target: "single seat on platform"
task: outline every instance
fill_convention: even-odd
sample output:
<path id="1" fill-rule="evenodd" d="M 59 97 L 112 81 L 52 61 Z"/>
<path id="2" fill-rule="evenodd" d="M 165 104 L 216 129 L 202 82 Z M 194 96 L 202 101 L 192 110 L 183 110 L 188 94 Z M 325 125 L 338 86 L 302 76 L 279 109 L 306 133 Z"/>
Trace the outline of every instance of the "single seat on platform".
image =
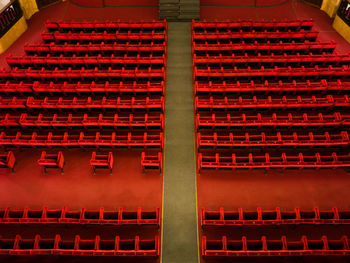
<path id="1" fill-rule="evenodd" d="M 162 153 L 160 152 L 159 151 L 158 155 L 148 155 L 146 156 L 145 152 L 142 152 L 141 157 L 141 165 L 144 173 L 147 170 L 159 170 L 161 173 L 162 169 Z"/>
<path id="2" fill-rule="evenodd" d="M 0 168 L 8 168 L 13 172 L 14 172 L 14 168 L 16 161 L 15 157 L 12 151 L 10 151 L 7 153 L 0 154 Z"/>
<path id="3" fill-rule="evenodd" d="M 62 171 L 60 172 L 63 173 L 64 159 L 63 153 L 61 151 L 56 154 L 47 154 L 44 150 L 41 155 L 41 157 L 38 161 L 38 164 L 43 167 L 44 173 L 46 173 L 46 169 L 49 168 L 58 168 Z"/>
<path id="4" fill-rule="evenodd" d="M 96 169 L 108 169 L 110 170 L 110 174 L 112 174 L 113 162 L 113 154 L 114 153 L 110 152 L 107 154 L 97 155 L 96 152 L 93 152 L 92 155 L 90 162 L 91 167 L 93 168 L 94 174 L 96 173 Z"/>

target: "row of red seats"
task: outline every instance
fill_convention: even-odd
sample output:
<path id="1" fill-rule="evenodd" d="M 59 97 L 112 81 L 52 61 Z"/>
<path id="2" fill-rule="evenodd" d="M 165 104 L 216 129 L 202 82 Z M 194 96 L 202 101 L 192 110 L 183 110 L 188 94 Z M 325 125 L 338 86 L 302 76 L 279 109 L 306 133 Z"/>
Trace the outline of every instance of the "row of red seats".
<path id="1" fill-rule="evenodd" d="M 314 54 L 331 53 L 335 50 L 336 46 L 336 42 L 333 41 L 329 42 L 311 42 L 307 41 L 299 43 L 291 42 L 293 43 L 284 43 L 281 41 L 278 43 L 270 43 L 269 41 L 266 43 L 246 43 L 243 41 L 238 44 L 231 41 L 229 43 L 221 44 L 208 44 L 207 42 L 199 44 L 193 43 L 192 46 L 192 53 L 201 56 L 219 56 L 220 54 L 223 56 L 241 55 L 247 54 L 253 56 L 257 56 L 258 54 L 267 55 L 267 56 L 273 54 L 277 55 L 290 54 L 306 54 L 312 53 Z"/>
<path id="2" fill-rule="evenodd" d="M 50 55 L 55 56 L 59 55 L 70 56 L 74 54 L 82 56 L 83 55 L 96 55 L 100 54 L 103 56 L 108 56 L 113 54 L 117 56 L 122 56 L 126 55 L 131 57 L 139 55 L 142 56 L 161 56 L 166 54 L 166 43 L 160 44 L 152 44 L 148 45 L 144 44 L 133 45 L 129 44 L 119 44 L 115 43 L 109 44 L 104 44 L 103 42 L 100 44 L 82 44 L 78 43 L 74 44 L 66 44 L 60 45 L 55 43 L 45 44 L 30 44 L 26 43 L 23 48 L 27 55 L 38 55 L 42 56 L 50 54 Z"/>
<path id="3" fill-rule="evenodd" d="M 32 67 L 40 70 L 43 66 L 47 69 L 63 68 L 63 69 L 71 67 L 72 68 L 96 68 L 94 67 L 103 68 L 121 68 L 125 67 L 132 68 L 146 67 L 157 68 L 162 68 L 165 64 L 165 55 L 158 57 L 142 57 L 138 56 L 134 57 L 116 57 L 113 55 L 109 57 L 95 56 L 76 57 L 74 54 L 72 57 L 65 57 L 62 55 L 58 57 L 52 57 L 49 55 L 45 57 L 31 56 L 27 56 L 15 57 L 11 55 L 6 58 L 7 63 L 11 67 L 16 67 L 25 68 Z"/>
<path id="4" fill-rule="evenodd" d="M 214 30 L 221 32 L 228 30 L 233 31 L 243 30 L 244 31 L 250 32 L 254 30 L 257 31 L 290 31 L 311 30 L 315 22 L 311 19 L 307 19 L 303 20 L 298 19 L 294 21 L 278 21 L 274 20 L 268 21 L 260 20 L 262 21 L 243 20 L 231 21 L 208 21 L 204 20 L 198 21 L 192 21 L 192 32 L 211 32 Z"/>
<path id="5" fill-rule="evenodd" d="M 250 153 L 245 156 L 238 156 L 234 153 L 230 156 L 220 156 L 219 153 L 203 155 L 202 152 L 198 154 L 198 170 L 211 168 L 212 169 L 259 169 L 280 168 L 284 169 L 289 168 L 296 168 L 300 169 L 307 168 L 313 168 L 317 169 L 322 168 L 327 168 L 350 167 L 350 153 L 346 154 L 338 154 L 334 152 L 327 155 L 318 153 L 308 155 L 301 153 L 297 155 L 290 155 L 282 152 L 280 156 L 272 155 L 265 153 L 265 155 L 257 155 Z"/>
<path id="6" fill-rule="evenodd" d="M 160 226 L 160 209 L 158 206 L 155 210 L 149 211 L 142 211 L 141 206 L 135 211 L 126 211 L 123 207 L 113 210 L 106 210 L 103 206 L 98 210 L 89 210 L 83 207 L 79 210 L 68 210 L 66 206 L 64 206 L 60 209 L 49 209 L 46 206 L 41 209 L 30 209 L 28 206 L 23 209 L 13 209 L 9 207 L 5 209 L 0 209 L 0 223 L 7 224 L 11 224 L 13 223 L 18 224 L 22 223 L 26 224 L 30 223 L 41 224 L 46 224 L 50 223 L 55 224 L 88 224 L 111 225 L 155 225 Z"/>
<path id="7" fill-rule="evenodd" d="M 47 83 L 36 82 L 32 83 L 23 83 L 25 82 L 13 83 L 8 81 L 5 83 L 0 83 L 0 92 L 5 94 L 12 93 L 20 93 L 18 94 L 27 93 L 50 93 L 50 95 L 58 93 L 75 93 L 79 95 L 82 93 L 90 93 L 94 95 L 94 93 L 102 93 L 106 94 L 115 93 L 119 94 L 130 93 L 134 95 L 141 93 L 145 93 L 149 96 L 151 94 L 155 93 L 160 94 L 164 94 L 165 90 L 165 86 L 164 82 L 156 83 L 152 83 L 148 82 L 144 84 L 135 82 L 129 83 L 121 82 L 117 84 L 110 84 L 108 81 L 103 84 L 97 84 L 93 82 L 85 84 L 79 82 L 75 84 L 65 82 L 61 84 L 53 82 Z"/>
<path id="8" fill-rule="evenodd" d="M 204 208 L 201 209 L 201 226 L 225 226 L 223 225 L 231 226 L 254 225 L 283 225 L 290 224 L 294 225 L 303 224 L 350 224 L 350 210 L 338 210 L 338 208 L 334 207 L 330 210 L 320 210 L 317 206 L 312 210 L 303 210 L 297 207 L 292 211 L 282 211 L 280 207 L 278 207 L 274 210 L 264 210 L 260 207 L 255 211 L 246 211 L 241 208 L 237 210 L 231 210 L 227 211 L 223 208 L 213 211 L 209 211 Z"/>
<path id="9" fill-rule="evenodd" d="M 226 33 L 228 32 L 219 33 L 192 33 L 192 41 L 196 44 L 202 44 L 206 43 L 215 44 L 229 44 L 226 42 L 231 41 L 234 43 L 242 43 L 243 41 L 253 43 L 256 41 L 259 43 L 265 43 L 269 41 L 277 43 L 281 41 L 288 43 L 295 41 L 300 43 L 306 41 L 315 41 L 319 34 L 319 32 L 315 31 L 307 31 L 293 32 L 289 31 L 289 32 L 236 32 Z M 47 39 L 50 37 L 43 36 Z"/>
<path id="10" fill-rule="evenodd" d="M 227 83 L 225 80 L 221 83 L 214 83 L 210 81 L 206 83 L 200 83 L 195 80 L 194 87 L 194 91 L 197 95 L 200 93 L 206 94 L 210 96 L 214 93 L 218 93 L 225 96 L 227 92 L 228 93 L 233 93 L 237 94 L 244 93 L 261 93 L 268 94 L 274 92 L 281 93 L 286 92 L 290 92 L 294 94 L 298 92 L 302 92 L 306 93 L 313 92 L 317 92 L 324 93 L 329 91 L 335 93 L 339 93 L 346 92 L 350 91 L 350 82 L 343 82 L 339 79 L 335 81 L 328 81 L 322 78 L 322 80 L 315 82 L 306 81 L 297 83 L 295 80 L 291 82 L 287 82 L 279 81 L 276 83 L 272 83 L 266 80 L 262 84 L 252 81 L 248 83 L 240 83 L 239 81 L 235 83 Z"/>
<path id="11" fill-rule="evenodd" d="M 319 68 L 317 65 L 313 68 L 304 68 L 306 67 L 296 68 L 289 67 L 287 68 L 280 68 L 276 67 L 271 69 L 266 69 L 262 66 L 261 69 L 240 69 L 236 68 L 230 69 L 226 69 L 222 68 L 218 69 L 213 69 L 209 68 L 205 69 L 199 69 L 194 66 L 194 80 L 203 81 L 230 81 L 236 83 L 237 81 L 248 82 L 252 81 L 261 82 L 268 80 L 272 82 L 287 81 L 291 82 L 296 79 L 299 82 L 303 82 L 308 80 L 313 81 L 319 81 L 325 79 L 330 81 L 339 80 L 345 81 L 350 80 L 350 68 L 346 66 L 338 67 Z"/>
<path id="12" fill-rule="evenodd" d="M 230 132 L 229 135 L 219 135 L 215 132 L 209 135 L 204 135 L 200 133 L 197 133 L 197 147 L 252 147 L 257 146 L 261 147 L 270 146 L 308 146 L 312 147 L 317 146 L 346 146 L 350 145 L 349 135 L 347 131 L 342 131 L 333 133 L 325 132 L 324 133 L 308 132 L 307 134 L 298 132 L 286 133 L 277 132 L 272 135 L 264 132 L 258 133 L 247 133 L 237 135 Z"/>
<path id="13" fill-rule="evenodd" d="M 231 98 L 225 97 L 217 99 L 211 96 L 207 98 L 199 98 L 198 95 L 195 99 L 195 108 L 198 112 L 198 110 L 211 110 L 222 109 L 226 110 L 231 109 L 245 109 L 284 108 L 282 109 L 291 108 L 315 108 L 324 107 L 328 108 L 339 107 L 350 107 L 350 98 L 346 95 L 340 95 L 336 96 L 332 95 L 317 96 L 313 95 L 311 96 L 303 96 L 289 97 L 285 96 L 273 97 L 269 96 L 262 98 L 257 98 L 256 96 L 245 98 L 240 96 Z"/>
<path id="14" fill-rule="evenodd" d="M 143 128 L 154 128 L 163 129 L 164 125 L 164 121 L 163 114 L 151 115 L 146 114 L 138 116 L 134 116 L 133 114 L 129 114 L 126 116 L 119 116 L 116 114 L 107 116 L 102 114 L 97 115 L 79 114 L 60 114 L 46 115 L 41 114 L 37 115 L 28 115 L 27 113 L 19 114 L 11 114 L 7 113 L 4 115 L 0 115 L 0 126 L 12 127 L 10 126 L 19 127 L 17 126 L 27 127 L 37 127 L 41 128 L 48 127 L 52 128 L 63 127 L 79 127 L 83 128 L 96 127 L 111 127 L 118 128 L 116 127 Z"/>
<path id="15" fill-rule="evenodd" d="M 94 33 L 64 33 L 56 32 L 52 33 L 46 32 L 41 33 L 41 37 L 45 43 L 52 43 L 50 42 L 59 43 L 87 43 L 112 43 L 121 41 L 126 42 L 132 42 L 150 44 L 152 43 L 157 44 L 161 44 L 166 43 L 167 35 L 165 32 L 161 33 L 154 33 L 156 32 L 148 33 Z M 310 40 L 312 37 L 306 37 L 302 38 L 300 39 Z M 148 40 L 147 43 L 143 42 L 144 40 Z"/>
<path id="16" fill-rule="evenodd" d="M 70 31 L 85 32 L 90 32 L 94 31 L 101 32 L 106 31 L 111 31 L 140 30 L 151 30 L 163 31 L 167 29 L 167 24 L 166 20 L 161 21 L 157 20 L 140 22 L 138 21 L 132 21 L 127 22 L 121 21 L 108 21 L 100 22 L 96 21 L 92 22 L 82 21 L 56 21 L 58 22 L 47 20 L 45 23 L 46 28 L 51 32 L 57 31 L 64 32 Z M 305 21 L 301 21 L 301 26 L 306 26 L 311 24 L 313 20 Z"/>
<path id="17" fill-rule="evenodd" d="M 302 236 L 301 240 L 297 241 L 294 239 L 287 240 L 287 236 L 282 236 L 280 240 L 269 239 L 265 236 L 262 236 L 261 240 L 250 240 L 245 236 L 238 240 L 239 239 L 228 240 L 224 235 L 221 240 L 207 240 L 206 236 L 202 236 L 202 255 L 208 257 L 249 257 L 264 256 L 273 257 L 296 256 L 343 256 L 350 255 L 350 251 L 349 244 L 350 240 L 345 236 L 339 239 L 328 239 L 326 235 L 319 239 L 309 239 L 305 236 Z"/>
<path id="18" fill-rule="evenodd" d="M 43 238 L 39 235 L 36 235 L 35 238 L 22 238 L 19 234 L 14 238 L 0 238 L 1 245 L 0 250 L 0 255 L 24 255 L 28 256 L 39 255 L 59 255 L 82 256 L 103 256 L 150 257 L 159 257 L 159 237 L 157 236 L 153 239 L 140 239 L 138 235 L 132 239 L 120 239 L 119 235 L 112 239 L 103 239 L 99 236 L 97 236 L 92 239 L 81 239 L 79 235 L 76 235 L 75 238 L 65 239 L 58 235 L 53 238 Z"/>
<path id="19" fill-rule="evenodd" d="M 235 115 L 227 114 L 223 116 L 222 115 L 212 114 L 208 116 L 201 114 L 197 114 L 196 119 L 196 129 L 205 128 L 226 128 L 235 127 L 239 128 L 250 127 L 262 127 L 260 126 L 273 127 L 279 126 L 286 127 L 292 127 L 299 126 L 304 127 L 311 126 L 315 127 L 320 126 L 335 126 L 350 125 L 350 115 L 346 114 L 341 114 L 340 112 L 336 112 L 332 114 L 313 113 L 309 114 L 305 113 L 301 114 L 296 113 L 280 114 L 273 113 L 270 115 L 263 115 L 259 113 L 252 115 L 248 115 L 244 113 L 241 115 Z"/>
<path id="20" fill-rule="evenodd" d="M 66 70 L 49 70 L 41 69 L 43 70 L 27 69 L 20 69 L 16 68 L 8 70 L 4 68 L 0 70 L 0 80 L 4 82 L 9 81 L 40 81 L 44 82 L 55 81 L 66 81 L 70 82 L 77 81 L 101 81 L 127 81 L 125 80 L 134 81 L 156 81 L 160 82 L 166 79 L 165 68 L 159 69 L 140 69 L 136 68 L 131 70 L 123 68 L 121 69 L 111 69 L 101 70 L 96 67 L 95 69 L 88 69 L 82 68 L 78 70 L 74 70 L 70 69 Z"/>
<path id="21" fill-rule="evenodd" d="M 108 109 L 119 110 L 128 109 L 135 110 L 139 109 L 152 110 L 156 109 L 164 112 L 165 103 L 164 102 L 164 97 L 156 98 L 154 99 L 147 97 L 143 99 L 137 99 L 133 97 L 129 99 L 121 99 L 121 96 L 114 99 L 111 99 L 104 97 L 100 99 L 93 99 L 90 97 L 82 99 L 78 99 L 77 97 L 64 99 L 64 97 L 54 98 L 46 97 L 43 99 L 39 99 L 32 97 L 25 97 L 21 98 L 13 97 L 0 97 L 0 109 L 71 109 L 84 109 L 88 110 L 95 109 Z"/>
<path id="22" fill-rule="evenodd" d="M 154 147 L 163 149 L 164 145 L 163 138 L 163 133 L 155 133 L 145 132 L 141 135 L 129 132 L 126 134 L 121 135 L 116 133 L 102 134 L 99 132 L 87 135 L 82 132 L 79 134 L 65 132 L 60 134 L 54 134 L 50 132 L 47 134 L 39 134 L 35 132 L 28 134 L 23 134 L 17 131 L 16 135 L 8 135 L 4 132 L 0 132 L 0 147 L 20 147 L 24 146 L 35 147 L 62 147 L 66 148 L 73 147 L 126 147 Z"/>
<path id="23" fill-rule="evenodd" d="M 262 56 L 260 53 L 255 56 L 248 56 L 248 54 L 244 54 L 243 56 L 222 56 L 220 53 L 219 56 L 212 57 L 208 55 L 204 56 L 198 56 L 194 53 L 193 60 L 193 65 L 199 68 L 217 67 L 230 68 L 236 67 L 241 68 L 246 68 L 250 67 L 259 68 L 263 67 L 266 68 L 272 68 L 276 66 L 285 68 L 289 66 L 294 67 L 312 67 L 316 66 L 323 67 L 327 67 L 330 65 L 339 67 L 344 65 L 348 66 L 350 63 L 350 56 L 347 54 L 342 55 L 336 54 L 329 54 L 323 53 L 318 55 L 310 54 L 306 55 L 297 53 L 296 55 L 286 55 L 288 54 L 274 56 L 274 54 L 267 56 Z"/>

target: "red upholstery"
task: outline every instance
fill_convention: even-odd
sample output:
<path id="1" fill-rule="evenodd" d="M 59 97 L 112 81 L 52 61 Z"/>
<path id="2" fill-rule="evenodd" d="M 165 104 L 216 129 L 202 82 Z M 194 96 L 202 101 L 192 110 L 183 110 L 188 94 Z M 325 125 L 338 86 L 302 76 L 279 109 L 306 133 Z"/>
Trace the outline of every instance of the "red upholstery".
<path id="1" fill-rule="evenodd" d="M 295 108 L 319 108 L 348 107 L 350 106 L 350 98 L 346 95 L 332 96 L 334 95 L 318 96 L 313 95 L 311 96 L 301 96 L 293 97 L 281 96 L 272 98 L 270 95 L 262 99 L 260 99 L 254 96 L 248 98 L 244 98 L 240 96 L 236 97 L 232 99 L 225 96 L 221 99 L 215 99 L 212 97 L 201 99 L 197 97 L 195 99 L 195 108 L 198 110 L 203 110 L 226 109 L 250 109 L 273 108 L 280 108 L 284 109 Z"/>
<path id="2" fill-rule="evenodd" d="M 142 152 L 141 157 L 141 166 L 143 170 L 144 171 L 148 170 L 153 169 L 159 170 L 161 172 L 163 168 L 162 153 L 160 152 L 156 155 L 146 155 L 146 153 L 144 152 Z"/>
<path id="3" fill-rule="evenodd" d="M 290 32 L 292 31 L 284 32 L 266 32 L 268 31 L 260 32 L 233 32 L 207 33 L 200 33 L 192 32 L 192 38 L 195 44 L 203 44 L 207 41 L 212 41 L 213 44 L 222 43 L 221 40 L 224 39 L 231 39 L 234 43 L 239 43 L 243 41 L 255 42 L 253 41 L 261 42 L 265 42 L 269 40 L 273 42 L 277 42 L 281 41 L 284 42 L 289 43 L 293 41 L 299 42 L 310 41 L 315 41 L 319 33 L 316 31 L 304 31 L 302 30 L 298 32 Z M 52 36 L 42 35 L 43 39 L 50 39 L 55 40 L 62 36 L 58 35 Z"/>
<path id="4" fill-rule="evenodd" d="M 124 41 L 121 43 L 127 43 L 131 40 L 138 41 L 136 42 L 140 43 L 144 40 L 148 40 L 149 44 L 159 44 L 166 43 L 166 32 L 158 33 L 153 32 L 149 33 L 112 33 L 75 33 L 70 32 L 68 33 L 62 33 L 57 31 L 53 33 L 47 32 L 41 33 L 41 37 L 45 43 L 49 43 L 53 42 L 57 44 L 66 42 L 71 44 L 76 43 L 86 43 L 84 44 L 93 43 L 113 43 L 116 41 Z M 311 32 L 309 33 L 303 33 L 295 35 L 291 34 L 287 34 L 291 38 L 298 39 L 298 38 L 307 40 L 313 37 L 318 34 Z"/>
<path id="5" fill-rule="evenodd" d="M 251 240 L 244 236 L 238 240 L 230 240 L 223 236 L 221 240 L 208 240 L 204 235 L 202 238 L 202 255 L 208 257 L 220 257 L 225 256 L 236 257 L 267 256 L 271 257 L 276 256 L 280 257 L 283 256 L 317 256 L 315 255 L 323 256 L 327 255 L 331 256 L 350 255 L 349 243 L 349 239 L 345 236 L 337 240 L 329 239 L 325 235 L 320 239 L 309 239 L 305 236 L 302 236 L 301 240 L 297 240 L 283 236 L 278 240 L 268 239 L 265 235 L 259 240 Z"/>
<path id="6" fill-rule="evenodd" d="M 196 125 L 197 129 L 218 127 L 222 128 L 239 127 L 258 127 L 262 126 L 271 127 L 282 126 L 286 127 L 301 126 L 307 127 L 308 126 L 314 127 L 321 126 L 338 126 L 343 125 L 345 126 L 350 125 L 350 115 L 335 112 L 332 114 L 324 114 L 315 112 L 315 113 L 304 114 L 298 113 L 278 113 L 280 114 L 272 113 L 262 115 L 261 113 L 246 115 L 245 113 L 241 115 L 233 115 L 229 114 L 225 115 L 213 114 L 209 115 L 197 114 Z"/>
<path id="7" fill-rule="evenodd" d="M 62 45 L 53 43 L 47 44 L 30 44 L 26 43 L 24 46 L 24 50 L 27 55 L 39 55 L 43 56 L 49 54 L 53 56 L 64 55 L 88 55 L 101 54 L 106 56 L 108 55 L 123 56 L 127 56 L 134 57 L 138 55 L 143 56 L 143 57 L 147 54 L 156 57 L 161 56 L 166 53 L 166 43 L 160 44 L 150 44 L 146 45 L 130 44 L 120 44 L 116 43 L 106 44 L 103 43 L 99 44 L 79 44 L 81 43 L 73 44 L 68 44 L 66 43 Z"/>
<path id="8" fill-rule="evenodd" d="M 266 31 L 264 30 L 273 31 L 286 31 L 293 30 L 291 31 L 310 30 L 313 26 L 315 22 L 311 19 L 305 19 L 307 20 L 284 21 L 253 21 L 249 20 L 227 21 L 208 21 L 204 20 L 200 21 L 193 21 L 192 26 L 192 30 L 195 32 L 211 32 L 215 30 L 217 32 L 221 32 L 224 30 L 229 31 L 246 31 L 250 32 L 254 30 L 255 31 Z"/>
<path id="9" fill-rule="evenodd" d="M 296 147 L 299 146 L 307 146 L 311 147 L 318 146 L 347 146 L 350 144 L 348 131 L 332 132 L 310 132 L 306 135 L 305 132 L 277 132 L 272 134 L 263 132 L 248 132 L 237 134 L 229 133 L 229 135 L 219 135 L 215 132 L 209 135 L 203 135 L 200 133 L 197 134 L 197 146 L 200 147 L 222 147 L 253 147 L 290 146 Z"/>
<path id="10" fill-rule="evenodd" d="M 74 54 L 73 57 L 63 57 L 62 55 L 59 57 L 54 57 L 48 56 L 44 57 L 34 56 L 29 56 L 15 57 L 10 55 L 6 59 L 7 63 L 12 67 L 26 68 L 29 67 L 40 69 L 44 66 L 47 68 L 57 68 L 64 69 L 70 67 L 76 69 L 83 68 L 81 67 L 92 68 L 98 67 L 101 68 L 107 68 L 111 67 L 116 68 L 122 68 L 126 67 L 131 68 L 145 67 L 156 68 L 162 68 L 165 63 L 165 58 L 164 54 L 160 57 L 125 57 L 119 58 L 112 55 L 111 57 L 93 56 L 76 57 Z"/>
<path id="11" fill-rule="evenodd" d="M 114 153 L 110 152 L 107 154 L 103 154 L 97 155 L 96 152 L 93 152 L 92 155 L 90 162 L 91 167 L 93 168 L 94 174 L 96 173 L 96 169 L 100 169 L 100 168 L 104 169 L 108 169 L 110 170 L 110 174 L 112 174 L 113 165 L 114 161 L 113 158 L 113 154 Z"/>
<path id="12" fill-rule="evenodd" d="M 292 211 L 283 211 L 278 207 L 274 210 L 264 210 L 258 207 L 256 211 L 246 211 L 241 208 L 233 211 L 225 211 L 223 207 L 216 211 L 209 211 L 204 208 L 201 209 L 201 226 L 215 226 L 228 225 L 232 226 L 251 225 L 286 225 L 312 224 L 316 225 L 321 224 L 350 224 L 350 210 L 339 210 L 335 207 L 330 210 L 320 210 L 317 206 L 312 210 L 302 210 L 297 207 Z"/>
<path id="13" fill-rule="evenodd" d="M 125 83 L 121 82 L 117 84 L 110 84 L 108 81 L 103 84 L 97 84 L 93 82 L 85 84 L 79 82 L 76 84 L 66 82 L 62 83 L 57 83 L 53 82 L 47 83 L 38 82 L 30 83 L 26 83 L 22 82 L 18 83 L 13 83 L 9 82 L 4 83 L 0 83 L 0 91 L 6 93 L 49 93 L 53 94 L 66 93 L 76 94 L 85 93 L 90 93 L 92 94 L 97 93 L 112 94 L 116 93 L 119 94 L 130 93 L 134 95 L 146 93 L 148 96 L 152 93 L 160 94 L 164 94 L 165 87 L 164 82 L 156 83 L 152 82 L 152 85 L 149 81 L 144 84 L 140 84 L 135 82 L 131 83 Z"/>
<path id="14" fill-rule="evenodd" d="M 118 147 L 153 147 L 163 149 L 163 133 L 155 133 L 145 132 L 141 135 L 129 132 L 124 135 L 118 135 L 114 132 L 107 134 L 100 134 L 100 132 L 94 133 L 87 135 L 82 132 L 79 134 L 66 132 L 62 133 L 54 134 L 50 132 L 47 134 L 39 134 L 35 132 L 27 134 L 23 134 L 19 132 L 15 135 L 8 135 L 4 132 L 0 132 L 0 146 L 5 147 L 9 147 L 13 146 L 18 147 L 24 146 L 41 147 L 63 147 L 67 148 L 72 147 L 86 147 L 90 146 Z"/>
<path id="15" fill-rule="evenodd" d="M 289 168 L 296 168 L 300 169 L 307 168 L 313 168 L 317 169 L 322 168 L 327 168 L 350 167 L 350 153 L 342 153 L 338 154 L 334 152 L 326 155 L 318 153 L 308 155 L 301 153 L 294 155 L 287 154 L 283 152 L 281 155 L 265 153 L 265 155 L 248 153 L 247 155 L 237 155 L 234 153 L 230 156 L 222 156 L 218 153 L 212 154 L 206 154 L 198 153 L 198 170 L 211 168 L 212 169 L 259 169 L 280 168 L 284 169 Z"/>
<path id="16" fill-rule="evenodd" d="M 99 235 L 90 240 L 86 239 L 81 239 L 79 235 L 77 235 L 72 239 L 65 239 L 58 235 L 53 238 L 43 238 L 38 235 L 33 238 L 22 238 L 19 234 L 14 238 L 1 238 L 0 240 L 3 245 L 0 249 L 0 255 L 60 255 L 83 256 L 104 256 L 125 257 L 123 256 L 155 257 L 159 256 L 159 239 L 157 235 L 154 239 L 146 240 L 141 239 L 137 236 L 132 239 L 122 239 L 118 236 L 110 240 L 101 239 Z"/>
<path id="17" fill-rule="evenodd" d="M 14 171 L 14 167 L 16 163 L 16 159 L 12 151 L 9 151 L 9 152 L 1 154 L 0 155 L 0 168 L 9 168 L 13 173 Z"/>
<path id="18" fill-rule="evenodd" d="M 149 211 L 143 211 L 140 206 L 136 211 L 129 211 L 121 207 L 115 210 L 106 210 L 103 206 L 98 210 L 89 210 L 84 207 L 79 210 L 68 210 L 65 206 L 61 209 L 49 209 L 47 206 L 42 209 L 30 209 L 28 206 L 23 209 L 13 209 L 9 207 L 0 211 L 0 223 L 11 224 L 26 224 L 30 223 L 41 224 L 88 224 L 111 225 L 160 225 L 160 209 L 158 206 L 155 210 Z"/>
<path id="19" fill-rule="evenodd" d="M 47 20 L 45 24 L 46 28 L 51 32 L 56 31 L 65 32 L 69 31 L 86 32 L 90 32 L 95 31 L 99 32 L 107 30 L 113 32 L 134 30 L 132 31 L 138 30 L 143 30 L 152 31 L 156 30 L 158 31 L 162 30 L 166 30 L 167 26 L 166 21 L 158 21 L 142 22 L 132 21 L 126 22 L 116 21 L 94 22 L 82 22 L 72 21 L 68 22 L 64 21 L 56 21 L 58 22 Z M 312 26 L 312 21 L 300 21 L 299 25 L 296 21 L 296 26 L 300 25 L 301 26 Z"/>
<path id="20" fill-rule="evenodd" d="M 307 41 L 299 43 L 291 42 L 293 43 L 284 43 L 280 41 L 277 43 L 259 43 L 256 42 L 252 43 L 245 43 L 244 41 L 238 44 L 232 43 L 232 41 L 228 44 L 209 44 L 206 40 L 204 44 L 199 44 L 193 43 L 192 50 L 192 54 L 203 55 L 209 55 L 209 52 L 214 52 L 217 54 L 222 54 L 225 52 L 231 55 L 233 54 L 238 55 L 250 54 L 251 55 L 258 55 L 259 53 L 263 55 L 269 55 L 273 54 L 277 55 L 290 54 L 306 54 L 313 53 L 311 54 L 331 53 L 335 50 L 336 44 L 334 41 L 328 42 L 313 42 Z"/>
<path id="21" fill-rule="evenodd" d="M 221 93 L 224 95 L 235 92 L 240 93 L 250 93 L 261 92 L 265 93 L 272 92 L 290 92 L 294 93 L 299 92 L 307 92 L 305 93 L 315 92 L 324 93 L 328 91 L 333 92 L 338 92 L 338 93 L 350 91 L 350 82 L 343 82 L 339 80 L 329 82 L 325 80 L 314 82 L 307 81 L 305 82 L 296 82 L 295 80 L 291 82 L 285 82 L 279 81 L 276 83 L 272 83 L 268 81 L 264 81 L 264 83 L 256 83 L 252 81 L 248 83 L 240 83 L 239 81 L 235 83 L 226 83 L 225 81 L 220 83 L 214 83 L 211 81 L 208 83 L 201 83 L 195 82 L 194 88 L 197 94 L 201 93 L 205 93 L 210 96 L 214 93 Z"/>
<path id="22" fill-rule="evenodd" d="M 41 157 L 38 161 L 38 164 L 43 167 L 44 173 L 46 173 L 46 169 L 49 168 L 58 168 L 62 171 L 60 172 L 63 173 L 63 169 L 65 162 L 63 154 L 61 151 L 56 154 L 47 154 L 44 150 L 41 155 Z"/>

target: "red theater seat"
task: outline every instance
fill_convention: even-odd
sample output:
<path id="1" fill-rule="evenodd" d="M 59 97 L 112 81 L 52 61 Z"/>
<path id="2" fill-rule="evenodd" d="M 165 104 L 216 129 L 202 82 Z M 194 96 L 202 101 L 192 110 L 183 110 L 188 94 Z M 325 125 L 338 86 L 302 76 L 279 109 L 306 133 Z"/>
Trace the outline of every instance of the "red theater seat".
<path id="1" fill-rule="evenodd" d="M 16 163 L 16 159 L 12 151 L 9 151 L 9 152 L 1 154 L 0 155 L 0 168 L 9 168 L 13 173 L 14 171 L 14 167 Z"/>
<path id="2" fill-rule="evenodd" d="M 146 155 L 146 153 L 144 152 L 142 152 L 141 157 L 141 165 L 144 172 L 147 170 L 154 169 L 159 170 L 161 173 L 162 171 L 163 164 L 162 161 L 162 153 L 160 152 L 156 155 Z"/>
<path id="3" fill-rule="evenodd" d="M 43 167 L 44 173 L 46 173 L 46 169 L 49 168 L 58 168 L 62 171 L 60 172 L 63 173 L 63 168 L 65 163 L 63 154 L 61 153 L 63 152 L 58 152 L 58 154 L 47 154 L 44 150 L 41 155 L 41 157 L 38 161 L 38 164 Z"/>
<path id="4" fill-rule="evenodd" d="M 96 173 L 96 169 L 108 169 L 110 170 L 110 174 L 112 174 L 113 165 L 114 161 L 113 158 L 113 154 L 114 153 L 110 152 L 107 154 L 97 155 L 96 152 L 93 152 L 92 155 L 90 162 L 90 164 L 94 172 L 94 174 Z"/>

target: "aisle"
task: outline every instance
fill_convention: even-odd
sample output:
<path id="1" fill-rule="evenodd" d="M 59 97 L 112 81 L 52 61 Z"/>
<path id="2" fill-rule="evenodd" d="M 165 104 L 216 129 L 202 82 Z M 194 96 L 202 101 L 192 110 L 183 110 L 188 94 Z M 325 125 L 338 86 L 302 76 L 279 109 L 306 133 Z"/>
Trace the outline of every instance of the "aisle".
<path id="1" fill-rule="evenodd" d="M 165 153 L 163 211 L 163 235 L 162 262 L 166 263 L 181 262 L 198 262 L 197 233 L 196 198 L 195 164 L 193 110 L 192 87 L 191 43 L 190 23 L 182 23 L 174 22 L 168 24 L 168 48 L 166 110 Z"/>

